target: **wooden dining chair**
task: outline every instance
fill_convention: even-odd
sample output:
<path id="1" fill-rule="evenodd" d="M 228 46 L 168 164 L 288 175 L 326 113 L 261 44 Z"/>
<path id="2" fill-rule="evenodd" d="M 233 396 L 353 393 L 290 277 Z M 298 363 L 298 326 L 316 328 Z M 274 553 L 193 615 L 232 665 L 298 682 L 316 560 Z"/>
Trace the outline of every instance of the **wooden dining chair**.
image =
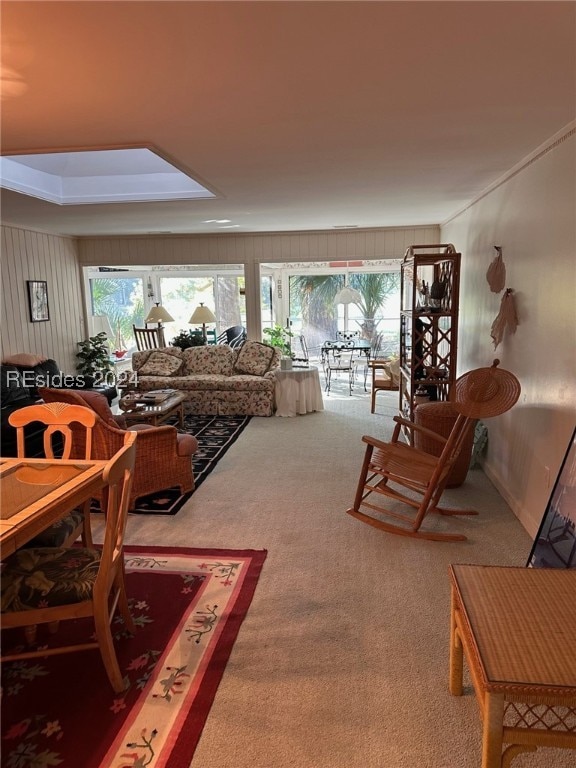
<path id="1" fill-rule="evenodd" d="M 66 645 L 55 642 L 24 650 L 18 644 L 12 651 L 3 641 L 1 661 L 41 657 L 95 648 L 99 648 L 108 677 L 115 692 L 123 692 L 125 685 L 115 651 L 111 625 L 114 614 L 119 609 L 125 630 L 133 633 L 136 629 L 129 610 L 125 586 L 123 544 L 136 448 L 136 432 L 126 432 L 124 446 L 107 464 L 104 471 L 106 525 L 102 549 L 67 547 L 20 549 L 3 561 L 1 618 L 3 629 L 49 624 L 54 627 L 61 621 L 89 617 L 93 617 L 96 640 Z"/>
<path id="2" fill-rule="evenodd" d="M 371 374 L 371 413 L 375 413 L 376 407 L 376 396 L 379 391 L 399 391 L 399 362 L 383 359 L 370 359 L 367 363 L 367 368 Z"/>
<path id="3" fill-rule="evenodd" d="M 98 418 L 95 412 L 89 408 L 78 405 L 70 405 L 63 403 L 40 403 L 18 409 L 9 415 L 9 424 L 16 429 L 18 458 L 25 458 L 25 431 L 27 426 L 38 421 L 46 426 L 43 436 L 44 457 L 51 459 L 56 458 L 66 459 L 77 458 L 89 459 L 92 457 L 93 431 Z M 26 546 L 68 546 L 81 536 L 84 546 L 91 547 L 92 541 L 89 510 L 90 499 L 79 509 L 73 510 L 65 516 L 51 525 L 26 544 Z M 73 429 L 83 429 L 83 441 L 84 449 L 80 456 L 73 449 Z M 61 447 L 55 453 L 55 446 Z"/>
<path id="4" fill-rule="evenodd" d="M 443 508 L 439 503 L 452 469 L 469 434 L 475 427 L 476 421 L 503 414 L 514 405 L 520 395 L 520 384 L 513 374 L 497 367 L 500 362 L 496 359 L 491 367 L 476 369 L 465 374 L 456 381 L 451 401 L 458 415 L 448 437 L 444 437 L 431 430 L 399 416 L 394 417 L 395 426 L 391 440 L 386 442 L 372 436 L 362 436 L 366 449 L 353 505 L 346 513 L 372 526 L 391 533 L 439 541 L 462 541 L 467 537 L 460 533 L 445 532 L 432 526 L 422 527 L 428 515 L 435 513 L 447 516 L 477 514 L 474 510 Z M 414 447 L 414 433 L 419 433 L 443 445 L 439 455 L 433 455 Z M 401 502 L 404 507 L 388 501 Z"/>
<path id="5" fill-rule="evenodd" d="M 163 327 L 153 328 L 138 328 L 133 324 L 133 332 L 137 347 L 139 351 L 163 348 L 166 346 Z"/>

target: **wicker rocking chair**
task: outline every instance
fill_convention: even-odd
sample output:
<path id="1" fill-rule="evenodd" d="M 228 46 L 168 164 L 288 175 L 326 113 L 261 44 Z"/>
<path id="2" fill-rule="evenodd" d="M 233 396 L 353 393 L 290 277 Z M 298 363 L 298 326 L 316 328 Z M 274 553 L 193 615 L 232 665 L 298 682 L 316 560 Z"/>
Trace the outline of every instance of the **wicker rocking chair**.
<path id="1" fill-rule="evenodd" d="M 394 417 L 396 424 L 391 441 L 385 442 L 369 436 L 361 438 L 367 445 L 353 506 L 347 513 L 372 526 L 390 533 L 440 541 L 459 541 L 467 539 L 463 534 L 446 532 L 432 528 L 421 528 L 426 518 L 432 511 L 444 515 L 478 514 L 473 510 L 447 509 L 439 506 L 440 499 L 445 488 L 449 474 L 467 437 L 479 418 L 484 419 L 502 414 L 514 405 L 520 395 L 520 385 L 514 374 L 498 368 L 499 361 L 495 360 L 492 367 L 473 370 L 457 379 L 452 403 L 459 414 L 449 436 L 445 438 L 426 428 L 398 416 Z M 441 455 L 435 456 L 413 447 L 412 437 L 417 431 L 443 444 Z M 411 509 L 401 512 L 388 502 L 383 506 L 383 497 L 399 502 Z M 402 438 L 403 433 L 410 437 L 410 443 L 405 442 Z"/>

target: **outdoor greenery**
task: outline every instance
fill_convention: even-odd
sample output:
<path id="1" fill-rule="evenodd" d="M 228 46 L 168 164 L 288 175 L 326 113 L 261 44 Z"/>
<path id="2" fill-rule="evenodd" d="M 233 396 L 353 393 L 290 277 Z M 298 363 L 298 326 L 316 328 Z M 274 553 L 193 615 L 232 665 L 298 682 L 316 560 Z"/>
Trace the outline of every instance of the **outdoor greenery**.
<path id="1" fill-rule="evenodd" d="M 106 315 L 114 332 L 114 339 L 110 340 L 114 349 L 124 349 L 134 342 L 133 335 L 133 325 L 142 326 L 144 319 L 144 310 L 141 279 L 137 278 L 98 278 L 91 280 L 92 302 L 92 311 L 94 315 Z"/>
<path id="2" fill-rule="evenodd" d="M 205 344 L 205 340 L 201 332 L 197 331 L 188 330 L 186 331 L 182 331 L 171 340 L 171 345 L 184 349 L 192 347 L 202 346 Z"/>
<path id="3" fill-rule="evenodd" d="M 344 285 L 343 275 L 299 275 L 292 278 L 290 282 L 291 298 L 298 304 L 303 320 L 303 324 L 327 329 L 334 338 L 337 327 L 337 307 L 335 303 L 335 295 Z M 377 331 L 378 321 L 377 316 L 388 298 L 398 292 L 400 283 L 400 276 L 398 272 L 384 272 L 380 273 L 352 273 L 347 284 L 359 292 L 361 299 L 356 305 L 363 319 L 357 322 L 360 328 L 362 338 L 372 341 Z"/>
<path id="4" fill-rule="evenodd" d="M 80 351 L 75 354 L 78 359 L 77 366 L 78 372 L 83 375 L 92 379 L 101 377 L 104 374 L 112 370 L 112 365 L 110 361 L 107 336 L 105 332 L 100 333 L 78 343 Z"/>
<path id="5" fill-rule="evenodd" d="M 271 345 L 280 349 L 283 355 L 290 356 L 292 351 L 291 348 L 291 339 L 294 334 L 288 329 L 277 324 L 270 328 L 264 328 L 263 333 L 264 337 L 263 341 Z"/>

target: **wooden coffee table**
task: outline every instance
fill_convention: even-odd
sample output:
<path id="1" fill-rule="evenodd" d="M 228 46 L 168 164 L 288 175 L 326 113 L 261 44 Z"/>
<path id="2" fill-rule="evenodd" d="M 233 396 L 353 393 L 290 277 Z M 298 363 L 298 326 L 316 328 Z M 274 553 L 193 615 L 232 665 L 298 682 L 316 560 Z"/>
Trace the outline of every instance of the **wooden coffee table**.
<path id="1" fill-rule="evenodd" d="M 135 423 L 149 423 L 155 426 L 163 425 L 171 416 L 178 415 L 178 426 L 183 427 L 184 408 L 183 405 L 186 399 L 186 394 L 183 392 L 177 392 L 157 405 L 139 404 L 138 409 L 131 411 L 119 411 L 125 418 L 128 425 Z"/>

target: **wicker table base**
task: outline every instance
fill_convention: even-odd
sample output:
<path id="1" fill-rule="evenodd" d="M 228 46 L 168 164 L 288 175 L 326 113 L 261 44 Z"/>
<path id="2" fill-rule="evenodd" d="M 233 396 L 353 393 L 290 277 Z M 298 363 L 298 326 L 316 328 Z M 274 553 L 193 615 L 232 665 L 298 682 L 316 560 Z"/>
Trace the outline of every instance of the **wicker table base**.
<path id="1" fill-rule="evenodd" d="M 452 591 L 450 657 L 450 692 L 455 695 L 462 695 L 463 657 L 467 661 L 483 721 L 482 768 L 508 768 L 518 754 L 544 746 L 576 749 L 576 612 L 574 608 L 576 589 L 576 570 L 562 570 L 462 565 L 452 565 L 450 569 Z"/>

